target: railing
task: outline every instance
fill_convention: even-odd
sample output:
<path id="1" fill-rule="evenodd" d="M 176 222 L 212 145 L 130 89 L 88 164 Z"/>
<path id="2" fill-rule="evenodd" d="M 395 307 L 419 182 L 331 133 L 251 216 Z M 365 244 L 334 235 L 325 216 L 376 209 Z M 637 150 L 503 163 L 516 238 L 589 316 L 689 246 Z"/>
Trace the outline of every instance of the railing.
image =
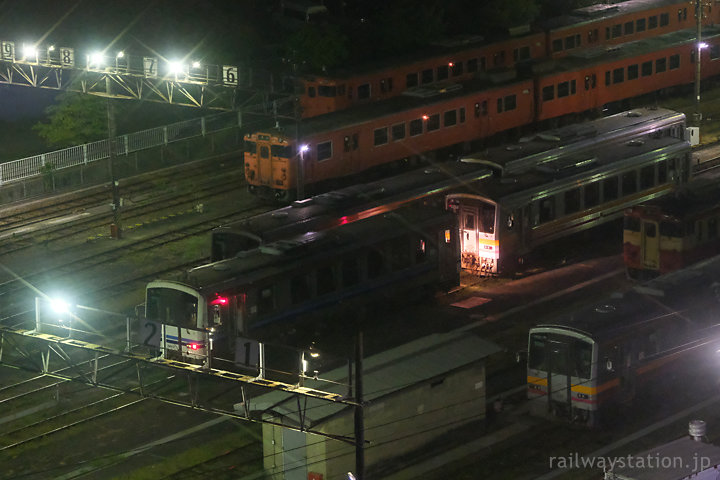
<path id="1" fill-rule="evenodd" d="M 116 137 L 114 144 L 116 155 L 124 155 L 138 151 L 165 145 L 232 128 L 242 127 L 242 118 L 240 112 L 226 112 L 214 115 L 168 125 Z M 21 180 L 40 175 L 49 166 L 54 170 L 67 168 L 107 159 L 109 155 L 109 139 L 99 141 L 33 156 L 0 164 L 0 186 L 6 183 Z"/>

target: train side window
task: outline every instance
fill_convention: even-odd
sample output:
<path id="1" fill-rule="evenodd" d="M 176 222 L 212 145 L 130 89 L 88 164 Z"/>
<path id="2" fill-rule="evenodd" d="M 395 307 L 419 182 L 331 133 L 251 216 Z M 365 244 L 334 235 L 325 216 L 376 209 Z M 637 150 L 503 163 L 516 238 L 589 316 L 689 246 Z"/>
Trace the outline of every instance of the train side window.
<path id="1" fill-rule="evenodd" d="M 569 82 L 560 82 L 557 86 L 557 94 L 558 98 L 566 97 L 569 96 L 570 90 L 569 86 Z"/>
<path id="2" fill-rule="evenodd" d="M 548 198 L 541 199 L 539 203 L 539 223 L 544 223 L 553 220 L 555 217 L 555 197 L 546 197 Z"/>
<path id="3" fill-rule="evenodd" d="M 629 35 L 634 33 L 634 23 L 633 21 L 629 21 L 624 24 L 624 35 Z"/>
<path id="4" fill-rule="evenodd" d="M 718 223 L 716 218 L 712 218 L 708 220 L 708 238 L 712 239 L 718 237 L 718 232 L 717 225 Z"/>
<path id="5" fill-rule="evenodd" d="M 265 159 L 269 158 L 270 152 L 268 147 L 264 145 L 263 144 L 260 148 L 260 156 Z"/>
<path id="6" fill-rule="evenodd" d="M 455 110 L 451 110 L 446 112 L 445 111 L 443 118 L 443 125 L 446 127 L 453 126 L 457 124 L 457 111 Z"/>
<path id="7" fill-rule="evenodd" d="M 618 68 L 613 70 L 613 84 L 622 83 L 624 80 L 624 68 Z"/>
<path id="8" fill-rule="evenodd" d="M 419 135 L 423 133 L 422 124 L 423 123 L 422 119 L 414 119 L 409 122 L 409 133 L 411 137 Z"/>
<path id="9" fill-rule="evenodd" d="M 405 123 L 401 123 L 392 126 L 392 140 L 395 141 L 401 140 L 405 138 L 406 132 L 406 128 Z"/>
<path id="10" fill-rule="evenodd" d="M 710 55 L 710 59 L 713 60 L 720 58 L 720 45 L 711 45 L 709 55 Z"/>
<path id="11" fill-rule="evenodd" d="M 503 66 L 505 63 L 505 51 L 503 50 L 504 51 L 496 52 L 493 56 L 493 62 L 494 66 L 498 67 L 499 66 Z"/>
<path id="12" fill-rule="evenodd" d="M 406 88 L 409 88 L 414 87 L 418 85 L 418 74 L 416 73 L 410 73 L 406 75 Z"/>
<path id="13" fill-rule="evenodd" d="M 654 165 L 644 166 L 640 171 L 640 190 L 646 189 L 652 187 L 655 183 L 655 169 Z"/>
<path id="14" fill-rule="evenodd" d="M 480 57 L 479 60 L 479 70 L 481 71 L 485 71 L 486 69 L 486 58 L 484 57 Z"/>
<path id="15" fill-rule="evenodd" d="M 409 247 L 410 245 L 408 237 L 402 236 L 404 237 L 397 238 L 392 241 L 390 245 L 390 253 L 389 257 L 391 269 L 393 271 L 397 271 L 409 268 L 412 264 L 412 251 Z"/>
<path id="16" fill-rule="evenodd" d="M 600 182 L 594 182 L 589 184 L 585 185 L 584 190 L 584 207 L 587 208 L 593 207 L 598 205 L 600 201 Z"/>
<path id="17" fill-rule="evenodd" d="M 388 127 L 383 127 L 374 130 L 374 146 L 378 146 L 383 145 L 388 143 Z"/>
<path id="18" fill-rule="evenodd" d="M 421 72 L 421 84 L 425 84 L 434 82 L 433 74 L 433 70 L 431 67 L 430 69 L 426 69 Z"/>
<path id="19" fill-rule="evenodd" d="M 565 210 L 565 214 L 569 214 L 574 213 L 580 211 L 581 207 L 581 192 L 580 188 L 576 188 L 566 191 L 564 194 Z"/>
<path id="20" fill-rule="evenodd" d="M 661 13 L 660 16 L 660 25 L 661 27 L 669 25 L 669 13 Z"/>
<path id="21" fill-rule="evenodd" d="M 309 274 L 300 274 L 292 277 L 290 282 L 291 300 L 293 304 L 297 304 L 302 303 L 313 297 L 313 294 L 311 286 L 312 282 Z"/>
<path id="22" fill-rule="evenodd" d="M 565 38 L 565 49 L 572 49 L 580 46 L 579 44 L 579 40 L 578 35 L 572 35 Z"/>
<path id="23" fill-rule="evenodd" d="M 368 278 L 371 279 L 377 278 L 385 272 L 385 257 L 382 251 L 378 249 L 381 247 L 377 247 L 368 251 L 367 260 L 367 270 Z"/>
<path id="24" fill-rule="evenodd" d="M 316 88 L 313 86 L 309 86 L 308 89 L 308 96 L 312 98 L 314 98 L 316 95 Z"/>
<path id="25" fill-rule="evenodd" d="M 448 65 L 443 65 L 438 67 L 437 68 L 436 73 L 436 77 L 438 81 L 447 79 L 449 76 L 449 69 Z"/>
<path id="26" fill-rule="evenodd" d="M 371 94 L 371 90 L 369 82 L 368 84 L 359 85 L 357 88 L 357 98 L 360 99 L 366 99 L 370 98 Z"/>
<path id="27" fill-rule="evenodd" d="M 621 36 L 622 36 L 622 24 L 616 24 L 612 26 L 612 38 L 617 38 Z"/>
<path id="28" fill-rule="evenodd" d="M 261 289 L 257 305 L 258 307 L 258 313 L 261 314 L 267 313 L 273 311 L 275 306 L 274 290 L 274 286 L 270 286 Z"/>
<path id="29" fill-rule="evenodd" d="M 359 147 L 359 133 L 353 133 L 352 136 L 352 148 L 353 150 L 357 150 Z"/>
<path id="30" fill-rule="evenodd" d="M 576 80 L 574 79 L 570 81 L 570 94 L 572 95 L 576 94 Z"/>
<path id="31" fill-rule="evenodd" d="M 648 62 L 643 62 L 641 66 L 641 73 L 643 77 L 652 75 L 652 61 L 646 61 Z"/>
<path id="32" fill-rule="evenodd" d="M 530 59 L 530 49 L 528 46 L 525 46 L 514 49 L 513 53 L 513 57 L 515 62 L 522 61 Z"/>
<path id="33" fill-rule="evenodd" d="M 554 99 L 555 90 L 555 86 L 554 85 L 551 85 L 543 87 L 542 92 L 542 100 L 545 101 L 550 101 Z"/>
<path id="34" fill-rule="evenodd" d="M 326 141 L 328 142 L 319 143 L 317 146 L 317 160 L 318 162 L 330 159 L 332 156 L 332 141 Z"/>
<path id="35" fill-rule="evenodd" d="M 656 60 L 656 73 L 661 73 L 666 71 L 667 67 L 667 59 L 665 58 L 660 58 Z"/>
<path id="36" fill-rule="evenodd" d="M 618 181 L 617 177 L 611 177 L 603 180 L 603 200 L 606 201 L 617 199 L 619 191 L 618 186 Z"/>
<path id="37" fill-rule="evenodd" d="M 611 84 L 611 73 L 610 71 L 606 71 L 605 74 L 605 85 L 608 86 Z"/>
<path id="38" fill-rule="evenodd" d="M 651 29 L 657 28 L 658 24 L 658 20 L 657 15 L 653 15 L 653 16 L 648 17 L 648 27 L 649 31 Z"/>
<path id="39" fill-rule="evenodd" d="M 337 96 L 337 86 L 321 85 L 319 86 L 318 87 L 318 95 L 322 97 L 333 97 Z"/>
<path id="40" fill-rule="evenodd" d="M 645 18 L 641 18 L 636 21 L 636 32 L 641 32 L 645 31 L 646 27 L 646 20 Z"/>
<path id="41" fill-rule="evenodd" d="M 452 66 L 452 75 L 455 76 L 459 76 L 463 74 L 464 73 L 464 69 L 463 62 L 454 62 Z"/>
<path id="42" fill-rule="evenodd" d="M 257 147 L 256 142 L 248 140 L 244 140 L 244 152 L 254 154 L 258 153 L 257 152 Z"/>
<path id="43" fill-rule="evenodd" d="M 660 236 L 671 237 L 676 237 L 681 238 L 685 235 L 684 232 L 683 227 L 681 224 L 673 222 L 666 222 L 664 221 L 659 223 L 659 230 Z M 694 233 L 694 228 L 688 228 L 688 234 Z"/>
<path id="44" fill-rule="evenodd" d="M 680 66 L 680 55 L 678 54 L 674 54 L 676 55 L 671 55 L 669 58 L 669 69 L 671 70 L 678 69 Z"/>
<path id="45" fill-rule="evenodd" d="M 438 114 L 432 114 L 434 115 L 430 115 L 427 121 L 427 132 L 438 130 L 440 127 L 440 115 Z"/>
<path id="46" fill-rule="evenodd" d="M 697 225 L 696 232 L 697 233 L 696 237 L 698 241 L 702 240 L 703 238 L 703 231 L 704 223 L 703 221 L 699 221 L 695 224 Z"/>
<path id="47" fill-rule="evenodd" d="M 467 62 L 467 69 L 468 73 L 472 73 L 477 72 L 478 68 L 478 62 L 477 58 L 472 58 L 474 59 L 469 59 Z"/>
<path id="48" fill-rule="evenodd" d="M 625 196 L 637 192 L 637 172 L 633 170 L 622 174 L 622 195 Z"/>
<path id="49" fill-rule="evenodd" d="M 349 287 L 358 284 L 360 281 L 360 271 L 358 263 L 358 259 L 355 257 L 348 257 L 342 260 L 341 266 L 342 282 L 343 287 Z"/>
<path id="50" fill-rule="evenodd" d="M 633 80 L 638 78 L 639 76 L 639 68 L 638 64 L 628 65 L 627 79 L 629 80 Z"/>
<path id="51" fill-rule="evenodd" d="M 324 266 L 317 269 L 316 276 L 316 286 L 318 295 L 322 295 L 330 293 L 336 290 L 336 281 L 335 277 L 334 270 L 331 266 Z"/>

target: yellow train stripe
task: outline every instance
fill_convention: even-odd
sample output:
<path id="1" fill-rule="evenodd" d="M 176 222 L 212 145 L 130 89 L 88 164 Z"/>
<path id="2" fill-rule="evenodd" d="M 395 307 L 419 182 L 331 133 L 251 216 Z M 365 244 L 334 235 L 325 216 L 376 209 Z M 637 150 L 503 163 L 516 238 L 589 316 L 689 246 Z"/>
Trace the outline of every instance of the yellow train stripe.
<path id="1" fill-rule="evenodd" d="M 619 384 L 619 379 L 616 378 L 606 382 L 604 384 L 594 387 L 579 384 L 571 385 L 571 391 L 588 395 L 595 395 L 609 389 L 617 387 Z M 535 377 L 527 375 L 527 383 L 540 386 L 547 387 L 547 378 Z"/>

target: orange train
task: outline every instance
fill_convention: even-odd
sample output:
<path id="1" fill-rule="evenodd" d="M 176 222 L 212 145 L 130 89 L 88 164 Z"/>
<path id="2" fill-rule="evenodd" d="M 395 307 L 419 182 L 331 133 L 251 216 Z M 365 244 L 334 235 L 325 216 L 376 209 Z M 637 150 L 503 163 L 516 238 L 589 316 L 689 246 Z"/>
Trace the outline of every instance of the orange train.
<path id="1" fill-rule="evenodd" d="M 544 65 L 536 65 L 533 78 L 506 78 L 499 74 L 434 88 L 426 87 L 391 99 L 305 120 L 294 126 L 280 127 L 245 135 L 245 174 L 250 192 L 288 202 L 313 189 L 319 190 L 347 178 L 383 165 L 447 159 L 450 155 L 463 155 L 496 134 L 545 124 L 563 117 L 602 110 L 606 106 L 692 84 L 695 76 L 696 31 L 689 29 L 623 44 L 615 49 L 586 49 Z M 711 78 L 720 72 L 720 27 L 707 27 L 702 35 L 707 47 L 701 50 L 703 78 Z"/>

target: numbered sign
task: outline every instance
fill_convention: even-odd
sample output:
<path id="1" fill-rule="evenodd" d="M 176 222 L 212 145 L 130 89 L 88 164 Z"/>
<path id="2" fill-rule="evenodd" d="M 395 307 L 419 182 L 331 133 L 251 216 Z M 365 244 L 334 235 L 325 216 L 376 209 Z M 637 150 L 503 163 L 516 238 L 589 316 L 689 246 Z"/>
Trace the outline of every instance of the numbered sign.
<path id="1" fill-rule="evenodd" d="M 225 65 L 223 67 L 223 83 L 227 85 L 238 86 L 238 67 Z"/>
<path id="2" fill-rule="evenodd" d="M 60 59 L 59 57 L 61 67 L 74 68 L 75 64 L 74 57 L 74 48 L 62 47 L 59 50 Z"/>
<path id="3" fill-rule="evenodd" d="M 150 78 L 156 78 L 158 74 L 158 65 L 157 58 L 153 57 L 144 57 L 143 61 L 144 73 L 145 77 Z"/>
<path id="4" fill-rule="evenodd" d="M 260 364 L 260 346 L 259 341 L 238 337 L 236 341 L 235 356 L 235 365 L 253 368 L 258 368 Z"/>
<path id="5" fill-rule="evenodd" d="M 160 323 L 149 320 L 142 320 L 139 331 L 139 340 L 143 345 L 160 348 L 162 327 Z"/>
<path id="6" fill-rule="evenodd" d="M 2 59 L 8 61 L 15 61 L 15 47 L 14 42 L 6 41 L 2 41 Z"/>

